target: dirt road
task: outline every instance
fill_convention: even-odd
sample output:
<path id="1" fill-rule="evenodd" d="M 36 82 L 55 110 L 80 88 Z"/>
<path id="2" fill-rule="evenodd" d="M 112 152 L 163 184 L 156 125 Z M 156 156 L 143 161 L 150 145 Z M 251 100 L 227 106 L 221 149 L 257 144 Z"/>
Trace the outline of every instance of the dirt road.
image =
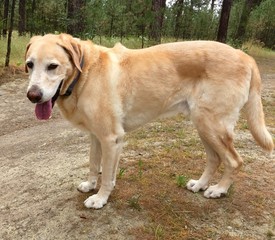
<path id="1" fill-rule="evenodd" d="M 87 176 L 89 148 L 87 136 L 74 128 L 61 118 L 57 109 L 55 109 L 54 119 L 44 122 L 38 122 L 34 116 L 34 105 L 28 102 L 25 95 L 27 80 L 21 78 L 1 86 L 0 91 L 1 98 L 0 109 L 1 128 L 0 133 L 0 179 L 1 183 L 0 198 L 0 239 L 128 239 L 132 239 L 128 234 L 128 229 L 145 224 L 142 218 L 132 216 L 130 211 L 126 210 L 125 215 L 117 214 L 111 203 L 99 211 L 88 210 L 84 208 L 83 202 L 88 195 L 80 193 L 76 190 L 76 186 Z"/>
<path id="2" fill-rule="evenodd" d="M 145 229 L 150 220 L 145 211 L 136 211 L 131 208 L 116 210 L 116 200 L 111 198 L 109 203 L 101 210 L 86 209 L 83 205 L 83 201 L 87 198 L 88 194 L 79 193 L 76 188 L 81 181 L 85 180 L 88 170 L 89 141 L 87 135 L 75 129 L 60 116 L 57 108 L 54 108 L 53 118 L 45 122 L 37 121 L 34 116 L 34 106 L 25 98 L 27 82 L 26 77 L 18 76 L 14 81 L 6 83 L 0 86 L 0 181 L 1 185 L 0 194 L 0 239 L 8 239 L 12 240 L 21 239 L 93 239 L 97 240 L 112 239 L 141 239 L 136 235 L 132 233 L 132 229 Z M 218 238 L 216 234 L 215 239 L 274 239 L 275 217 L 275 196 L 274 159 L 268 157 L 251 141 L 246 132 L 238 137 L 248 145 L 250 149 L 240 149 L 242 155 L 248 154 L 253 164 L 245 165 L 243 176 L 238 180 L 244 180 L 243 187 L 251 188 L 253 192 L 258 188 L 262 193 L 251 195 L 261 199 L 253 199 L 254 202 L 262 201 L 266 202 L 261 207 L 260 215 L 256 205 L 247 205 L 247 211 L 251 218 L 246 219 L 246 215 L 236 211 L 226 213 L 235 221 L 225 223 L 223 212 L 213 214 L 214 218 L 221 217 L 220 225 L 214 225 L 210 215 L 206 222 L 202 222 L 198 214 L 198 219 L 190 220 L 198 231 L 204 231 L 205 227 L 216 228 L 218 232 L 224 231 L 229 238 Z M 275 82 L 275 75 L 264 73 L 265 94 L 274 96 Z M 238 197 L 240 201 L 244 201 L 241 190 Z M 275 131 L 274 124 L 270 129 L 274 136 Z M 125 148 L 126 153 L 131 150 Z"/>

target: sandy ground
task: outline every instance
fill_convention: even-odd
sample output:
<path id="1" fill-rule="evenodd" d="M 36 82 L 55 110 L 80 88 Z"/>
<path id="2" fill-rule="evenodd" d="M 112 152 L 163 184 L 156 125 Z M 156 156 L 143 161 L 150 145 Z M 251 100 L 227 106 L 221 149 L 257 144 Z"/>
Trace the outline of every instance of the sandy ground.
<path id="1" fill-rule="evenodd" d="M 141 228 L 147 225 L 150 220 L 146 217 L 146 213 L 137 212 L 129 208 L 118 211 L 112 198 L 106 206 L 100 210 L 87 209 L 82 205 L 88 194 L 79 193 L 76 188 L 81 181 L 85 180 L 88 170 L 89 141 L 87 135 L 75 129 L 60 116 L 57 108 L 54 109 L 53 119 L 45 122 L 38 122 L 34 116 L 34 106 L 26 99 L 27 78 L 21 77 L 0 86 L 0 180 L 1 184 L 0 195 L 0 239 L 96 239 L 100 240 L 109 239 L 140 239 L 131 234 L 131 229 Z M 249 154 L 254 163 L 245 167 L 246 175 L 242 175 L 240 179 L 250 178 L 251 189 L 255 183 L 258 188 L 264 190 L 261 197 L 266 203 L 261 211 L 254 211 L 255 205 L 248 205 L 247 210 L 251 217 L 257 219 L 257 224 L 239 211 L 233 211 L 225 214 L 226 209 L 219 209 L 214 218 L 220 217 L 221 222 L 226 222 L 226 216 L 230 215 L 232 222 L 223 224 L 223 229 L 236 239 L 274 239 L 275 214 L 274 209 L 275 202 L 274 195 L 275 187 L 274 171 L 275 173 L 274 159 L 267 157 L 254 143 L 247 143 L 251 148 L 240 150 L 242 155 Z M 194 219 L 194 227 L 201 230 L 204 226 L 215 228 L 220 231 L 218 226 L 214 226 L 210 216 L 208 220 Z M 269 93 L 274 90 L 275 83 L 274 76 L 265 75 L 265 91 Z M 250 142 L 251 137 L 244 134 L 238 138 Z M 240 201 L 244 200 L 240 193 Z"/>
<path id="2" fill-rule="evenodd" d="M 80 193 L 75 189 L 81 181 L 85 180 L 88 170 L 89 141 L 87 136 L 76 129 L 60 117 L 58 109 L 54 111 L 55 118 L 45 122 L 38 122 L 34 116 L 34 107 L 26 98 L 27 79 L 16 79 L 0 87 L 0 122 L 1 126 L 0 135 L 0 179 L 1 183 L 0 196 L 0 239 L 128 239 L 132 239 L 128 234 L 128 230 L 134 227 L 142 226 L 145 222 L 141 216 L 136 217 L 128 210 L 122 215 L 117 213 L 111 202 L 100 211 L 87 210 L 83 205 L 83 201 L 87 198 L 87 194 Z"/>

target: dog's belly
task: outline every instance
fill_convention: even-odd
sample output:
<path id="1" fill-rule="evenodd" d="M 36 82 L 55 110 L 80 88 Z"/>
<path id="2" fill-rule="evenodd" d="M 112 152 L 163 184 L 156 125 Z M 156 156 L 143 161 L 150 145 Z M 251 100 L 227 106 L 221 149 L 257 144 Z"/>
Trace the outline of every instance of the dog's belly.
<path id="1" fill-rule="evenodd" d="M 143 125 L 156 119 L 170 117 L 180 113 L 184 114 L 185 116 L 189 116 L 190 112 L 189 104 L 188 104 L 187 100 L 182 100 L 164 108 L 158 111 L 151 111 L 147 109 L 146 110 L 148 111 L 135 112 L 131 112 L 126 115 L 123 122 L 123 126 L 126 133 L 127 132 L 134 130 Z"/>
<path id="2" fill-rule="evenodd" d="M 165 118 L 173 116 L 179 113 L 181 113 L 185 115 L 185 116 L 189 116 L 190 112 L 190 108 L 187 100 L 185 100 L 175 103 L 167 108 L 159 117 L 160 118 Z"/>

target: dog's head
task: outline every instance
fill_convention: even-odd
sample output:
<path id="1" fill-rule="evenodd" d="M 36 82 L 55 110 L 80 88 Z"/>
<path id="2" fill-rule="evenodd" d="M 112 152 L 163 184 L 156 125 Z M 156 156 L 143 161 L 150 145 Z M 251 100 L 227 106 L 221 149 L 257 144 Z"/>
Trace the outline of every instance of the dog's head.
<path id="1" fill-rule="evenodd" d="M 55 35 L 50 34 L 43 36 L 34 36 L 27 45 L 25 57 L 26 60 L 25 65 L 26 72 L 29 72 L 29 80 L 30 80 L 27 91 L 27 96 L 31 102 L 36 103 L 36 114 L 39 119 L 48 119 L 51 115 L 51 110 L 53 105 L 52 100 L 56 93 L 60 84 L 63 81 L 60 92 L 61 95 L 65 93 L 67 89 L 73 80 L 73 78 L 78 71 L 82 72 L 81 65 L 81 60 L 83 56 L 83 52 L 81 47 L 80 40 L 72 37 L 72 36 L 65 34 Z"/>

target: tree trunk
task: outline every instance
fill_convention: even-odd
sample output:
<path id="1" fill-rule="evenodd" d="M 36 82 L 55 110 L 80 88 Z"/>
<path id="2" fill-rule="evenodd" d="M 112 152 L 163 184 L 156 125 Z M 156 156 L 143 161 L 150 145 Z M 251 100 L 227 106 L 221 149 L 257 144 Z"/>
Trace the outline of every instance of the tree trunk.
<path id="1" fill-rule="evenodd" d="M 142 41 L 141 48 L 145 48 L 144 47 L 145 38 L 144 40 L 145 37 L 145 25 L 142 25 L 141 28 L 141 37 Z"/>
<path id="2" fill-rule="evenodd" d="M 166 7 L 166 0 L 152 0 L 152 4 L 153 20 L 151 24 L 150 29 L 149 38 L 152 40 L 156 43 L 160 43 L 161 41 L 161 34 L 164 16 L 164 12 Z"/>
<path id="3" fill-rule="evenodd" d="M 11 41 L 13 28 L 14 14 L 15 4 L 16 0 L 12 0 L 11 13 L 10 19 L 10 23 L 8 35 L 7 51 L 5 63 L 5 67 L 8 67 L 9 65 L 10 59 L 11 45 Z"/>
<path id="4" fill-rule="evenodd" d="M 262 0 L 246 0 L 244 6 L 242 10 L 242 12 L 241 16 L 240 21 L 236 35 L 236 38 L 242 40 L 243 40 L 244 36 L 245 36 L 246 28 L 249 18 L 249 16 L 252 10 L 261 3 Z"/>
<path id="5" fill-rule="evenodd" d="M 34 22 L 33 22 L 36 6 L 36 0 L 32 0 L 31 9 L 31 13 L 30 18 L 31 20 L 29 25 L 30 31 L 30 35 L 33 36 L 35 29 Z"/>
<path id="6" fill-rule="evenodd" d="M 85 28 L 84 21 L 84 12 L 85 0 L 68 0 L 67 11 L 67 17 L 68 21 L 67 28 L 67 33 L 77 36 L 81 35 L 84 31 L 84 26 Z"/>
<path id="7" fill-rule="evenodd" d="M 67 3 L 67 18 L 68 22 L 67 27 L 67 33 L 74 35 L 74 25 L 73 21 L 74 17 L 74 0 L 68 0 Z"/>
<path id="8" fill-rule="evenodd" d="M 175 28 L 174 31 L 174 36 L 177 40 L 179 38 L 182 26 L 181 25 L 181 21 L 183 10 L 183 2 L 184 4 L 183 0 L 177 0 L 175 4 L 176 10 Z"/>
<path id="9" fill-rule="evenodd" d="M 211 10 L 213 13 L 215 5 L 215 0 L 211 0 Z"/>
<path id="10" fill-rule="evenodd" d="M 26 24 L 26 1 L 24 0 L 19 0 L 19 19 L 18 30 L 19 36 L 25 35 L 26 29 L 25 30 Z"/>
<path id="11" fill-rule="evenodd" d="M 111 18 L 110 21 L 110 26 L 109 37 L 111 38 L 113 35 L 113 30 L 114 20 L 114 16 L 112 13 L 111 17 L 109 16 Z"/>
<path id="12" fill-rule="evenodd" d="M 9 0 L 5 0 L 4 3 L 4 8 L 3 23 L 3 28 L 2 33 L 3 37 L 6 37 L 7 36 L 8 22 L 9 5 Z"/>
<path id="13" fill-rule="evenodd" d="M 217 41 L 225 43 L 226 41 L 227 35 L 228 25 L 230 14 L 232 4 L 233 0 L 224 0 L 223 2 L 220 19 L 218 33 L 217 37 Z"/>

